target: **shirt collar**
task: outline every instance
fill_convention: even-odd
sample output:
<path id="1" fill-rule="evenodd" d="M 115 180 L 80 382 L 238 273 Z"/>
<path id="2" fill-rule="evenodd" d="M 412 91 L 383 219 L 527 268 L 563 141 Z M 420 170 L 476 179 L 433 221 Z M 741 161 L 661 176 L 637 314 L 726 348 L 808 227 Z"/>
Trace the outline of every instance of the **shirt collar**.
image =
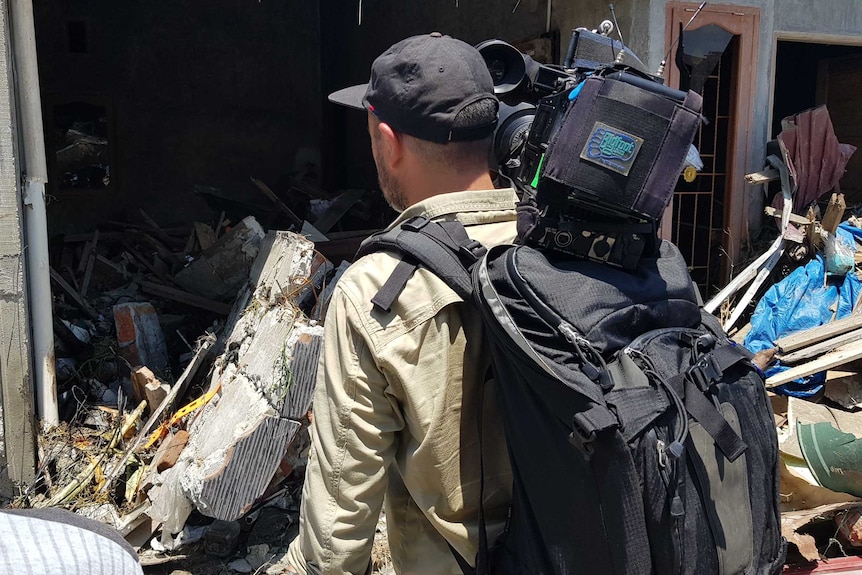
<path id="1" fill-rule="evenodd" d="M 430 219 L 435 219 L 447 216 L 459 215 L 459 220 L 466 225 L 484 223 L 486 218 L 474 217 L 469 216 L 481 212 L 514 212 L 516 205 L 519 200 L 513 188 L 454 192 L 436 195 L 414 204 L 406 209 L 389 225 L 387 229 L 393 229 L 412 217 L 421 216 Z"/>

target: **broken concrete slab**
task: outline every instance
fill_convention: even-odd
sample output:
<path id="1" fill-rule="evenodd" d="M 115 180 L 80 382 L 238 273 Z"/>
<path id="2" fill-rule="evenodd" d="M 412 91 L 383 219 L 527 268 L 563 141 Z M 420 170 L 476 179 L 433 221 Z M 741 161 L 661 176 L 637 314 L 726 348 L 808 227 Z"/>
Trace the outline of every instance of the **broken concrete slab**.
<path id="1" fill-rule="evenodd" d="M 176 282 L 184 289 L 209 299 L 222 301 L 233 298 L 249 277 L 249 271 L 259 251 L 260 245 L 265 235 L 263 227 L 250 215 L 244 219 L 229 232 L 220 238 L 194 261 L 175 275 Z"/>
<path id="2" fill-rule="evenodd" d="M 340 279 L 350 266 L 350 262 L 342 261 L 336 269 L 334 275 L 325 285 L 323 293 L 318 298 L 318 302 L 312 314 L 312 318 L 316 320 L 324 320 L 335 286 Z"/>
<path id="3" fill-rule="evenodd" d="M 220 394 L 201 410 L 189 428 L 190 440 L 176 464 L 161 477 L 163 485 L 180 485 L 183 496 L 203 514 L 222 520 L 234 520 L 242 517 L 265 492 L 305 420 L 310 406 L 323 330 L 300 311 L 296 302 L 314 274 L 315 253 L 310 242 L 298 234 L 280 232 L 269 234 L 261 246 L 244 293 L 237 301 L 226 325 L 223 351 L 215 361 L 209 390 L 220 389 Z M 175 490 L 164 489 L 153 496 L 175 497 Z"/>
<path id="4" fill-rule="evenodd" d="M 184 464 L 181 483 L 185 494 L 202 514 L 225 520 L 233 520 L 243 516 L 264 492 L 300 428 L 310 405 L 317 365 L 315 353 L 319 353 L 323 327 L 289 325 L 287 330 L 280 322 L 268 322 L 259 337 L 252 339 L 247 349 L 239 351 L 238 370 L 225 370 L 222 383 L 222 393 L 214 407 L 203 412 L 190 430 L 191 439 L 181 458 Z"/>
<path id="5" fill-rule="evenodd" d="M 116 305 L 113 309 L 114 318 L 120 355 L 132 366 L 139 366 L 146 365 L 155 372 L 159 373 L 164 371 L 168 364 L 168 355 L 164 335 L 161 329 L 155 309 L 149 302 L 137 302 Z"/>

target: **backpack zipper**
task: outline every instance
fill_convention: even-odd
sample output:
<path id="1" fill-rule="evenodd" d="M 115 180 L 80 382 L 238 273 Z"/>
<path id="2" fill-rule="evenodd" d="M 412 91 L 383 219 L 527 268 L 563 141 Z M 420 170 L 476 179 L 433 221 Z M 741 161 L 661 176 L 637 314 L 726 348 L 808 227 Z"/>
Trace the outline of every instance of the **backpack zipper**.
<path id="1" fill-rule="evenodd" d="M 581 369 L 588 378 L 599 385 L 604 392 L 610 391 L 614 385 L 606 364 L 601 355 L 586 338 L 579 334 L 573 326 L 542 301 L 523 277 L 517 267 L 516 256 L 520 247 L 509 251 L 507 255 L 507 267 L 519 293 L 524 296 L 530 305 L 547 324 L 558 331 L 573 347 L 581 362 Z M 593 361 L 587 356 L 592 356 Z"/>

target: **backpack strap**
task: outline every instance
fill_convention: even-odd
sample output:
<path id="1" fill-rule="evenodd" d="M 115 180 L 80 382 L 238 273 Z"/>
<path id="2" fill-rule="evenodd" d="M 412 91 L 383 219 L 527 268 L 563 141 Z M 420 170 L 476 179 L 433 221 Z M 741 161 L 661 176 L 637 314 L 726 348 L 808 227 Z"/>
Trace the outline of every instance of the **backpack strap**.
<path id="1" fill-rule="evenodd" d="M 471 272 L 473 267 L 485 254 L 487 250 L 481 243 L 470 238 L 462 224 L 456 220 L 436 222 L 421 216 L 416 216 L 405 221 L 398 227 L 375 234 L 363 241 L 356 255 L 356 259 L 378 251 L 386 251 L 399 257 L 399 263 L 370 302 L 377 308 L 387 313 L 417 268 L 421 266 L 429 270 L 443 281 L 465 301 L 472 302 L 473 286 Z M 448 543 L 450 550 L 464 575 L 486 575 L 490 573 L 487 534 L 484 513 L 484 458 L 482 452 L 482 406 L 484 399 L 484 385 L 488 378 L 488 373 L 481 387 L 478 405 L 478 424 L 480 459 L 480 497 L 478 510 L 479 532 L 478 550 L 475 569 Z"/>
<path id="2" fill-rule="evenodd" d="M 740 346 L 726 342 L 700 357 L 696 364 L 685 373 L 679 374 L 670 379 L 670 385 L 676 389 L 684 399 L 686 411 L 701 425 L 729 461 L 735 461 L 748 447 L 718 410 L 715 405 L 705 394 L 711 384 L 723 376 L 724 371 L 738 363 L 749 361 L 750 355 Z"/>
<path id="3" fill-rule="evenodd" d="M 420 215 L 407 220 L 398 227 L 375 234 L 363 241 L 356 255 L 357 259 L 365 255 L 380 251 L 390 252 L 399 257 L 399 264 L 372 300 L 375 307 L 388 312 L 417 267 L 421 266 L 432 272 L 443 281 L 465 301 L 471 301 L 473 290 L 470 271 L 475 263 L 485 254 L 486 250 L 482 244 L 469 238 L 462 224 L 457 221 L 434 222 Z"/>

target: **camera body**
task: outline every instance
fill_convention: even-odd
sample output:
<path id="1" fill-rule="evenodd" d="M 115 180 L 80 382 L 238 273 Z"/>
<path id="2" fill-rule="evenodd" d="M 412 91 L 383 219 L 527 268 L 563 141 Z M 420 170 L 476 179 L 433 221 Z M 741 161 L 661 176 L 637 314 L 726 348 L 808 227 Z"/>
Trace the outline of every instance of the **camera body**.
<path id="1" fill-rule="evenodd" d="M 572 32 L 565 59 L 560 66 L 541 64 L 504 41 L 493 39 L 480 43 L 476 47 L 485 60 L 494 82 L 495 94 L 500 101 L 499 122 L 495 132 L 491 163 L 504 174 L 514 180 L 522 191 L 530 187 L 540 158 L 560 123 L 569 103 L 568 93 L 587 77 L 612 66 L 622 69 L 630 69 L 645 76 L 649 75 L 645 65 L 627 48 L 621 43 L 595 31 L 579 28 Z"/>
<path id="2" fill-rule="evenodd" d="M 665 87 L 660 78 L 650 74 L 638 57 L 619 42 L 597 32 L 579 28 L 573 32 L 564 61 L 560 66 L 541 65 L 504 42 L 492 39 L 477 46 L 489 67 L 501 105 L 494 141 L 492 161 L 502 173 L 512 179 L 522 195 L 519 217 L 519 242 L 537 247 L 632 269 L 643 255 L 658 252 L 657 227 L 692 148 L 691 144 L 700 122 L 701 96 Z"/>

